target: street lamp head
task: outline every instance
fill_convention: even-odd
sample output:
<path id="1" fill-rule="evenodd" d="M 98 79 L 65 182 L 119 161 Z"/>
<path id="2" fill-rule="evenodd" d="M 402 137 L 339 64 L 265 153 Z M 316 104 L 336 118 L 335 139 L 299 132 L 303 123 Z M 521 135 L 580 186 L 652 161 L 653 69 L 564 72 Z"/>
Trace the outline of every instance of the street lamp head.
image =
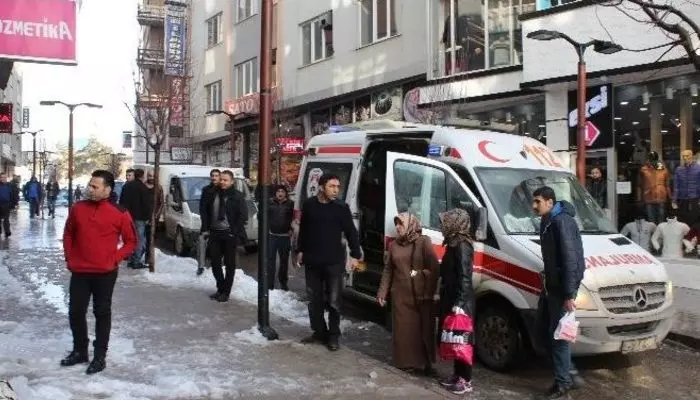
<path id="1" fill-rule="evenodd" d="M 595 40 L 593 43 L 594 52 L 595 51 L 602 54 L 613 54 L 623 50 L 622 46 L 611 41 Z"/>
<path id="2" fill-rule="evenodd" d="M 81 103 L 81 105 L 83 105 L 87 107 L 100 109 L 104 107 L 103 106 L 98 104 L 90 103 Z"/>
<path id="3" fill-rule="evenodd" d="M 53 106 L 57 104 L 57 101 L 40 101 L 40 105 L 45 106 Z"/>
<path id="4" fill-rule="evenodd" d="M 542 41 L 546 41 L 558 39 L 562 37 L 562 35 L 560 32 L 551 30 L 537 30 L 527 34 L 526 37 L 530 39 L 533 39 Z"/>

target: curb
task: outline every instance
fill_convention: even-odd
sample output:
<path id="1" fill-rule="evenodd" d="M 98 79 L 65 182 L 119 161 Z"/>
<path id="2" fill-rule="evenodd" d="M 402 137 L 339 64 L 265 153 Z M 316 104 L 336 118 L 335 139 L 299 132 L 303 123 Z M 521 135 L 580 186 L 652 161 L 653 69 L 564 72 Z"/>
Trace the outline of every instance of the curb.
<path id="1" fill-rule="evenodd" d="M 667 339 L 684 345 L 696 350 L 700 350 L 700 338 L 680 333 L 674 332 L 668 332 Z"/>

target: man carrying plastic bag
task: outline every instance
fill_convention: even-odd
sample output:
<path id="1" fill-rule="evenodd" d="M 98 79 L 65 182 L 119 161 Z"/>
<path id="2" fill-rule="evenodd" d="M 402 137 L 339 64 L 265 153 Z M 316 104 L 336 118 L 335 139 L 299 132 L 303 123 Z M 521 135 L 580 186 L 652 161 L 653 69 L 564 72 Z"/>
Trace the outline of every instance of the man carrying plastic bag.
<path id="1" fill-rule="evenodd" d="M 541 216 L 540 235 L 542 257 L 544 265 L 543 290 L 540 296 L 538 313 L 541 325 L 547 336 L 544 342 L 551 356 L 554 372 L 555 383 L 543 398 L 548 399 L 566 398 L 570 390 L 578 386 L 582 382 L 575 382 L 572 375 L 571 348 L 571 328 L 575 325 L 577 330 L 574 313 L 576 308 L 575 301 L 579 287 L 584 275 L 585 264 L 582 241 L 578 226 L 574 218 L 576 209 L 567 201 L 557 201 L 553 189 L 544 185 L 533 192 L 533 208 L 536 214 Z M 557 330 L 561 319 L 567 324 L 565 331 L 569 336 L 567 340 L 562 340 L 561 330 Z M 554 339 L 556 330 L 559 339 Z"/>

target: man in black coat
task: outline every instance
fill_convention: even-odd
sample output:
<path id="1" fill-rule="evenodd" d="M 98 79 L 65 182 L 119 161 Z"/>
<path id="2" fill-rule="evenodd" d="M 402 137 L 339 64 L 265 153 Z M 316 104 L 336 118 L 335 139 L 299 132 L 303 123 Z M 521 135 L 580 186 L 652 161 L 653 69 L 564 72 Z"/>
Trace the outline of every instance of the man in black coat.
<path id="1" fill-rule="evenodd" d="M 569 342 L 562 340 L 554 340 L 553 335 L 560 319 L 567 313 L 575 311 L 577 294 L 585 272 L 585 261 L 582 240 L 575 216 L 576 212 L 573 206 L 565 201 L 557 201 L 553 189 L 544 185 L 533 192 L 533 210 L 541 217 L 540 232 L 541 249 L 544 266 L 544 282 L 539 304 L 540 321 L 547 336 L 545 341 L 551 356 L 554 369 L 555 383 L 546 395 L 546 399 L 557 399 L 567 397 L 569 391 L 575 387 L 573 368 L 571 358 L 571 347 Z"/>
<path id="2" fill-rule="evenodd" d="M 269 290 L 274 289 L 274 280 L 276 273 L 276 260 L 279 255 L 279 266 L 278 279 L 282 290 L 288 291 L 288 272 L 289 258 L 291 246 L 291 226 L 293 218 L 293 202 L 289 200 L 287 190 L 284 185 L 278 185 L 275 190 L 274 197 L 269 200 L 269 238 L 268 261 Z"/>
<path id="3" fill-rule="evenodd" d="M 208 196 L 204 205 L 201 216 L 201 233 L 208 238 L 208 254 L 211 260 L 213 274 L 216 280 L 217 290 L 210 298 L 220 302 L 228 302 L 233 283 L 236 265 L 236 255 L 237 247 L 245 233 L 244 228 L 247 221 L 247 208 L 243 194 L 233 187 L 234 177 L 231 171 L 226 170 L 220 173 L 219 187 L 212 196 Z M 225 275 L 222 266 L 222 257 L 225 268 Z"/>
<path id="4" fill-rule="evenodd" d="M 134 222 L 138 239 L 138 243 L 136 249 L 129 259 L 128 264 L 130 268 L 139 269 L 147 267 L 142 261 L 146 243 L 145 231 L 147 222 L 151 219 L 152 205 L 149 201 L 150 197 L 148 188 L 143 181 L 144 177 L 144 170 L 137 168 L 134 172 L 134 179 L 125 183 L 120 194 L 119 205 L 128 210 Z"/>
<path id="5" fill-rule="evenodd" d="M 220 177 L 221 171 L 218 169 L 212 169 L 210 172 L 210 184 L 206 186 L 202 189 L 200 200 L 199 209 L 200 217 L 204 211 L 204 205 L 211 201 L 212 198 L 216 193 L 219 187 Z"/>

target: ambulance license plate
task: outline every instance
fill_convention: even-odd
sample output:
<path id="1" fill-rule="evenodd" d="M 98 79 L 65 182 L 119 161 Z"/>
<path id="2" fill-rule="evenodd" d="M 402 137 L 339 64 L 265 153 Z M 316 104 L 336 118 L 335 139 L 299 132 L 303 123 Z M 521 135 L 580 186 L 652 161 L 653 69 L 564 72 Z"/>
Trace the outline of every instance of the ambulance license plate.
<path id="1" fill-rule="evenodd" d="M 626 341 L 622 342 L 621 350 L 622 354 L 627 354 L 631 353 L 642 352 L 655 349 L 657 348 L 657 343 L 655 337 L 648 338 L 636 340 Z"/>

